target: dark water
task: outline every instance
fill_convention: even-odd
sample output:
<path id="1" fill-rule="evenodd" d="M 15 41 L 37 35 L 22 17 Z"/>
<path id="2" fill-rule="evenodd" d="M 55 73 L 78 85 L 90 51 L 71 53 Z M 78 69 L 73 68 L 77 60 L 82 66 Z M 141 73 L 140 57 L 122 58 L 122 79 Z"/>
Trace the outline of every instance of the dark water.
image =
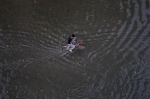
<path id="1" fill-rule="evenodd" d="M 34 0 L 1 0 L 0 3 L 0 99 L 150 99 L 150 0 Z M 86 50 L 81 50 L 71 53 L 61 52 L 61 46 L 66 45 L 68 36 L 73 33 L 77 35 L 75 37 L 83 39 L 86 46 Z"/>

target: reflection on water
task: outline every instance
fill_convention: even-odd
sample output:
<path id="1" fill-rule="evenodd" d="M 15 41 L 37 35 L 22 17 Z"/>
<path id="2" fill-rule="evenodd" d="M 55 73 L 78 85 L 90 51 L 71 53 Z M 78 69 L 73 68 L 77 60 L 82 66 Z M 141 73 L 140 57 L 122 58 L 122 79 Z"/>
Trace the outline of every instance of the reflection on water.
<path id="1" fill-rule="evenodd" d="M 43 1 L 39 0 L 35 1 L 27 0 L 21 1 L 15 0 L 17 1 L 0 1 L 0 79 L 0 98 L 5 99 L 17 99 L 15 98 L 24 99 L 64 99 L 89 99 L 93 98 L 98 99 L 150 99 L 150 67 L 149 69 L 150 61 L 150 21 L 149 23 L 150 10 L 149 6 L 150 2 L 149 0 L 128 0 L 124 1 L 122 0 L 118 1 L 88 0 L 76 1 L 64 0 L 66 1 L 51 0 Z M 62 51 L 60 46 L 66 45 L 68 36 L 73 33 L 76 34 L 77 38 L 83 39 L 86 46 L 86 50 L 79 50 L 72 53 Z"/>

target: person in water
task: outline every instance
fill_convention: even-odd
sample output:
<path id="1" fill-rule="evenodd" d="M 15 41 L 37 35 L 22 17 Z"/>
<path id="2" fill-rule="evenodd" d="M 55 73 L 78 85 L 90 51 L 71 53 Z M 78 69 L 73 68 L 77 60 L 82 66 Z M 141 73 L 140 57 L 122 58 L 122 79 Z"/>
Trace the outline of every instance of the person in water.
<path id="1" fill-rule="evenodd" d="M 76 39 L 74 34 L 73 33 L 71 37 L 70 35 L 68 39 L 68 43 L 67 50 L 69 50 L 71 53 L 72 51 L 75 47 L 75 39 Z"/>

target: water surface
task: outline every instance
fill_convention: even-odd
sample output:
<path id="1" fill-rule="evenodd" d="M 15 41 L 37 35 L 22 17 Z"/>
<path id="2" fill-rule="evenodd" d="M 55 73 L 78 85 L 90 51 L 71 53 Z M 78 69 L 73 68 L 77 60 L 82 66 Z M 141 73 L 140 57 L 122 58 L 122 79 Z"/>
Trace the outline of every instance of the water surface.
<path id="1" fill-rule="evenodd" d="M 148 0 L 82 0 L 78 1 L 70 0 L 34 0 L 36 1 L 29 0 L 19 1 L 1 0 L 0 3 L 0 74 L 0 98 L 3 99 L 69 99 L 150 99 L 150 24 L 150 1 Z M 68 36 L 74 33 L 78 39 L 83 39 L 86 49 L 84 50 L 79 50 L 72 53 L 62 51 L 60 46 L 66 45 Z"/>

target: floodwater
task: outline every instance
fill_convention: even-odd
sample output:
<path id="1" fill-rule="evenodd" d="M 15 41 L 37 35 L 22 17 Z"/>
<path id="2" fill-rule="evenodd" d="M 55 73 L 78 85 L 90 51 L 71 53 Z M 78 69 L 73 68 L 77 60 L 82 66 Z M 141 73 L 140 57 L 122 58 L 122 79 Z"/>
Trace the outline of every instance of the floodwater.
<path id="1" fill-rule="evenodd" d="M 0 3 L 0 99 L 150 99 L 150 0 L 1 0 Z M 66 45 L 68 36 L 74 33 L 77 39 L 83 39 L 86 49 L 82 50 L 78 50 L 71 53 L 67 52 L 61 50 L 61 46 Z"/>

